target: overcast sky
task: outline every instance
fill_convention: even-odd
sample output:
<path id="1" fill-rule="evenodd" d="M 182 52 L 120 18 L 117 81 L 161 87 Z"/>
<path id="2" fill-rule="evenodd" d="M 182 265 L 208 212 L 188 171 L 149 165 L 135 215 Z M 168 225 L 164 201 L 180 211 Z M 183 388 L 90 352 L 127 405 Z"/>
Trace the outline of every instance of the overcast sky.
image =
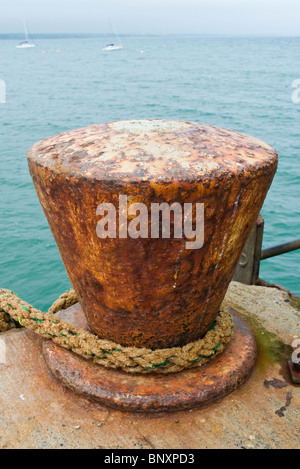
<path id="1" fill-rule="evenodd" d="M 22 19 L 25 18 L 32 33 L 70 33 L 74 32 L 91 33 L 104 33 L 110 30 L 108 18 L 112 18 L 119 33 L 153 33 L 157 34 L 184 33 L 223 34 L 245 34 L 300 35 L 300 0 L 0 0 L 0 33 L 23 32 Z"/>

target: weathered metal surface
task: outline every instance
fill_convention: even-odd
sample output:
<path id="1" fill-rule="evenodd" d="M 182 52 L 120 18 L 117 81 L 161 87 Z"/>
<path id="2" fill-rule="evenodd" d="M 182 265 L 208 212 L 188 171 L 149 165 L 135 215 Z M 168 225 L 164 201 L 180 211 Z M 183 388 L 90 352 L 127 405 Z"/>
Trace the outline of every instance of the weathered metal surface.
<path id="1" fill-rule="evenodd" d="M 66 387 L 83 396 L 118 410 L 151 412 L 172 411 L 192 408 L 209 404 L 225 396 L 238 388 L 247 378 L 255 365 L 256 355 L 256 344 L 251 330 L 236 312 L 231 311 L 234 319 L 234 332 L 231 342 L 226 346 L 226 350 L 206 365 L 200 368 L 161 376 L 155 374 L 147 375 L 135 375 L 121 371 L 112 370 L 96 365 L 46 340 L 43 349 L 47 364 L 52 372 Z M 78 327 L 84 326 L 85 316 L 78 304 L 59 314 L 60 318 Z M 85 328 L 88 328 L 87 322 Z"/>
<path id="2" fill-rule="evenodd" d="M 243 386 L 222 400 L 207 407 L 174 413 L 147 413 L 119 412 L 89 401 L 73 393 L 59 383 L 47 369 L 41 347 L 42 340 L 26 330 L 16 330 L 0 335 L 0 339 L 6 345 L 6 363 L 0 364 L 0 448 L 69 448 L 144 449 L 176 449 L 216 448 L 300 449 L 300 387 L 292 384 L 288 371 L 287 362 L 290 352 L 286 354 L 283 345 L 291 345 L 294 334 L 300 337 L 299 324 L 299 311 L 289 303 L 289 295 L 276 289 L 235 284 L 233 307 L 252 323 L 254 318 L 261 327 L 255 327 L 254 332 L 258 345 L 258 364 L 250 378 Z M 228 302 L 233 295 L 230 287 L 230 295 L 225 298 Z M 270 335 L 276 334 L 276 339 L 270 340 Z"/>
<path id="3" fill-rule="evenodd" d="M 253 227 L 249 237 L 245 246 L 244 247 L 242 255 L 239 261 L 234 275 L 233 280 L 249 285 L 254 285 L 258 282 L 261 255 L 262 241 L 263 237 L 264 221 L 261 215 L 259 215 Z"/>
<path id="4" fill-rule="evenodd" d="M 69 276 L 93 332 L 123 345 L 144 346 L 154 349 L 181 345 L 199 338 L 208 330 L 214 320 L 240 256 L 245 242 L 259 213 L 277 166 L 276 151 L 263 142 L 236 132 L 195 123 L 153 120 L 140 121 L 126 121 L 92 126 L 58 135 L 35 144 L 28 153 L 29 168 L 41 203 L 58 246 Z M 127 195 L 129 203 L 142 202 L 149 208 L 152 202 L 205 203 L 205 237 L 203 249 L 185 250 L 185 239 L 98 239 L 96 232 L 96 210 L 99 203 L 110 202 L 118 208 L 119 195 Z"/>

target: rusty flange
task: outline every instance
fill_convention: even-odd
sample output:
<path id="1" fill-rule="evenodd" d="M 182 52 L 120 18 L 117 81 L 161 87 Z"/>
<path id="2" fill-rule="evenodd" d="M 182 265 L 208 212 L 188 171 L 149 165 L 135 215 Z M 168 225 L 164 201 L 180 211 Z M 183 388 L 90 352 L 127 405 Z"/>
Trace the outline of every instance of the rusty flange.
<path id="1" fill-rule="evenodd" d="M 50 341 L 45 341 L 43 345 L 45 359 L 51 371 L 64 385 L 80 395 L 110 407 L 125 411 L 140 411 L 147 412 L 176 411 L 206 405 L 224 397 L 242 384 L 248 377 L 255 364 L 257 353 L 256 342 L 251 330 L 242 318 L 234 311 L 230 310 L 234 320 L 234 332 L 231 340 L 223 353 L 204 366 L 199 368 L 168 375 L 149 374 L 145 375 L 139 374 L 135 375 L 102 367 L 91 363 L 69 351 L 62 348 Z M 80 328 L 88 329 L 87 322 L 79 303 L 58 314 L 60 318 Z"/>

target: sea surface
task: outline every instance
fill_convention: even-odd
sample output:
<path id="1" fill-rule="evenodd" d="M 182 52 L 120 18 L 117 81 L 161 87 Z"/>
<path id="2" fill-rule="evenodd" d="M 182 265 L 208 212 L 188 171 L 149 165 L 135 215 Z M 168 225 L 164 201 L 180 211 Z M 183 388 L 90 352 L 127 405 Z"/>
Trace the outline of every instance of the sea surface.
<path id="1" fill-rule="evenodd" d="M 119 119 L 156 118 L 180 119 L 200 122 L 237 130 L 264 140 L 276 148 L 279 154 L 279 168 L 262 211 L 265 222 L 263 246 L 267 247 L 300 237 L 300 105 L 292 102 L 292 82 L 300 77 L 300 38 L 246 38 L 186 36 L 140 37 L 123 37 L 124 50 L 107 53 L 102 52 L 104 38 L 88 38 L 38 39 L 36 49 L 16 50 L 16 40 L 0 40 L 0 78 L 7 83 L 6 104 L 0 104 L 0 286 L 14 290 L 23 298 L 45 311 L 58 296 L 71 287 L 55 243 L 39 203 L 27 168 L 26 151 L 36 141 L 66 130 Z M 280 284 L 300 296 L 300 250 L 261 262 L 260 277 L 267 281 Z"/>

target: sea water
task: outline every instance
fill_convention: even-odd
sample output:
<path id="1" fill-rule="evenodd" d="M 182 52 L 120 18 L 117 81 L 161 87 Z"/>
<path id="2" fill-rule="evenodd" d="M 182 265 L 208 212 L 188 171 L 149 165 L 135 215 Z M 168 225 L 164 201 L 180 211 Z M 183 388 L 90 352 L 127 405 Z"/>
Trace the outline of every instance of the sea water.
<path id="1" fill-rule="evenodd" d="M 300 105 L 292 87 L 294 80 L 300 79 L 300 38 L 216 37 L 189 36 L 133 37 L 123 37 L 124 49 L 117 51 L 103 53 L 104 39 L 98 38 L 39 39 L 35 49 L 16 49 L 16 40 L 0 40 L 0 79 L 6 83 L 6 104 L 0 103 L 0 287 L 12 289 L 29 302 L 44 310 L 70 285 L 55 243 L 39 203 L 27 168 L 26 151 L 36 141 L 60 132 L 93 124 L 122 119 L 161 118 L 195 121 L 233 129 L 260 138 L 276 148 L 279 154 L 279 168 L 262 211 L 265 222 L 263 246 L 267 247 L 300 237 Z M 279 284 L 300 295 L 300 250 L 261 262 L 260 276 L 266 281 Z"/>

